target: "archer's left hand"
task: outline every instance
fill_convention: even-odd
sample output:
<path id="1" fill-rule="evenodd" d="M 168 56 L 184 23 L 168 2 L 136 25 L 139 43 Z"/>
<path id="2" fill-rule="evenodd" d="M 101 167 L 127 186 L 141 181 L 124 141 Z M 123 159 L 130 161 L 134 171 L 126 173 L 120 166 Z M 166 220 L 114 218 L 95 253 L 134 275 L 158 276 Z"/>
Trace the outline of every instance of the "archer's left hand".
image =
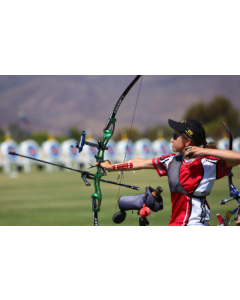
<path id="1" fill-rule="evenodd" d="M 94 164 L 96 165 L 96 166 L 100 164 L 102 168 L 103 168 L 109 172 L 112 172 L 113 171 L 111 163 L 109 160 L 106 160 L 106 161 L 99 163 L 98 162 Z"/>

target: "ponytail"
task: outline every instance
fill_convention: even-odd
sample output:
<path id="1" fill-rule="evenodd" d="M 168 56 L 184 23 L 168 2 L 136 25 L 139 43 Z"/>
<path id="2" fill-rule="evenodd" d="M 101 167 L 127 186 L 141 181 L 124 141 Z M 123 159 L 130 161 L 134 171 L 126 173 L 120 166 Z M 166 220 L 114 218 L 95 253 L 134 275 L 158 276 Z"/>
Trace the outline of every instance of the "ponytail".
<path id="1" fill-rule="evenodd" d="M 209 144 L 206 140 L 206 138 L 203 143 L 202 142 L 203 148 L 213 149 L 217 149 L 217 144 L 214 142 L 210 142 Z"/>
<path id="2" fill-rule="evenodd" d="M 207 143 L 207 141 L 204 146 L 204 148 L 213 149 L 217 149 L 217 144 L 214 142 Z"/>

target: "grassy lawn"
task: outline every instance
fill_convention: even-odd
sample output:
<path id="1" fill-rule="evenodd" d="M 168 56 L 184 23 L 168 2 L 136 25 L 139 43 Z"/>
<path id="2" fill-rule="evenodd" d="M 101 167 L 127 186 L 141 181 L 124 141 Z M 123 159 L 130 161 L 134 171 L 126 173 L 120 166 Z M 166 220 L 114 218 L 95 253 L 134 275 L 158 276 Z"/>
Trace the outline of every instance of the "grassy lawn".
<path id="1" fill-rule="evenodd" d="M 44 170 L 40 172 L 33 168 L 32 172 L 28 174 L 20 173 L 17 178 L 11 178 L 2 172 L 0 174 L 0 225 L 5 226 L 17 226 L 21 225 L 30 226 L 71 226 L 92 226 L 92 205 L 91 196 L 94 191 L 93 180 L 91 187 L 86 187 L 83 182 L 78 173 L 66 171 L 60 171 L 56 167 L 52 173 L 48 173 Z M 126 220 L 120 225 L 114 225 L 112 221 L 112 216 L 119 210 L 117 206 L 118 194 L 119 193 L 119 197 L 125 195 L 133 195 L 144 192 L 146 186 L 157 187 L 159 184 L 163 189 L 164 210 L 157 213 L 152 213 L 155 218 L 149 218 L 150 225 L 155 226 L 167 226 L 171 215 L 171 204 L 167 178 L 159 178 L 155 171 L 139 171 L 134 174 L 133 172 L 125 172 L 123 183 L 135 185 L 141 187 L 139 192 L 128 189 L 122 187 L 119 192 L 119 187 L 101 182 L 101 187 L 103 195 L 101 210 L 99 214 L 99 225 L 104 226 L 138 226 L 138 217 L 136 213 L 128 212 Z M 211 218 L 210 225 L 214 226 L 219 224 L 216 217 L 217 212 L 224 215 L 228 209 L 232 209 L 236 207 L 236 201 L 231 202 L 223 206 L 219 205 L 219 201 L 225 198 L 229 198 L 228 179 L 227 177 L 216 182 L 212 192 L 208 199 L 211 209 Z M 233 180 L 235 185 L 240 189 L 240 168 L 237 167 L 233 169 L 234 175 Z M 107 176 L 107 180 L 116 181 L 118 173 L 112 173 Z"/>

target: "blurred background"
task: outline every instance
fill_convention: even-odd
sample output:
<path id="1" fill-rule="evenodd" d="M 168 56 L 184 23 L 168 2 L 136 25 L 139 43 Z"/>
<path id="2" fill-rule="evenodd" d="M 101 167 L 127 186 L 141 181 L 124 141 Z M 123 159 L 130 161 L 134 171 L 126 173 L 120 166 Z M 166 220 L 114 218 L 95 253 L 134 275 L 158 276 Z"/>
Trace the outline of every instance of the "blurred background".
<path id="1" fill-rule="evenodd" d="M 86 140 L 95 143 L 102 138 L 102 131 L 114 106 L 122 93 L 135 76 L 121 76 L 16 76 L 2 76 L 0 80 L 0 183 L 1 190 L 0 203 L 0 225 L 92 225 L 91 196 L 94 187 L 86 188 L 78 174 L 20 157 L 7 155 L 9 151 L 78 169 L 85 170 L 95 162 L 96 149 L 86 145 L 81 155 L 74 146 L 80 141 L 82 130 L 86 131 Z M 170 140 L 173 131 L 168 126 L 168 119 L 179 121 L 189 118 L 202 122 L 206 130 L 207 142 L 216 141 L 219 149 L 229 149 L 227 130 L 220 122 L 225 121 L 231 129 L 236 139 L 233 146 L 235 151 L 240 150 L 240 127 L 239 123 L 240 103 L 240 76 L 164 76 L 158 75 L 150 76 L 144 75 L 139 96 L 140 80 L 134 87 L 124 100 L 118 112 L 115 133 L 108 145 L 105 158 L 113 162 L 119 162 L 136 157 L 147 158 L 158 157 L 172 152 Z M 140 186 L 142 194 L 146 186 L 164 185 L 166 207 L 152 221 L 152 225 L 167 225 L 171 214 L 171 204 L 166 180 L 158 178 L 156 172 L 127 172 L 123 183 Z M 113 225 L 111 219 L 117 208 L 118 195 L 133 195 L 134 192 L 102 184 L 103 197 L 102 210 L 99 215 L 101 225 Z M 222 209 L 218 204 L 221 199 L 217 198 L 223 194 L 224 182 L 214 189 L 216 195 L 212 201 L 215 211 Z M 138 225 L 137 216 L 130 216 L 123 225 Z M 109 174 L 108 179 L 116 182 L 117 175 Z M 226 198 L 228 194 L 227 178 L 225 182 Z M 138 101 L 135 116 L 134 112 L 137 97 Z M 129 135 L 132 121 L 133 125 L 129 140 Z M 218 224 L 213 220 L 212 225 Z M 238 169 L 236 174 L 240 175 Z"/>

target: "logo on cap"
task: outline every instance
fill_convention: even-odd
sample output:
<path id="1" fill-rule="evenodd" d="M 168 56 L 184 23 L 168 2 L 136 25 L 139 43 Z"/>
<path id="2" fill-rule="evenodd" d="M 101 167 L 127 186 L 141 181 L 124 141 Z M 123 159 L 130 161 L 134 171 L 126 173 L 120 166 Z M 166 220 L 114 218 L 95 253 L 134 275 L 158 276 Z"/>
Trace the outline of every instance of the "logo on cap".
<path id="1" fill-rule="evenodd" d="M 185 131 L 185 132 L 192 137 L 193 133 L 190 129 L 188 130 Z"/>
<path id="2" fill-rule="evenodd" d="M 181 123 L 186 123 L 186 120 L 182 120 L 184 121 L 181 121 Z"/>

